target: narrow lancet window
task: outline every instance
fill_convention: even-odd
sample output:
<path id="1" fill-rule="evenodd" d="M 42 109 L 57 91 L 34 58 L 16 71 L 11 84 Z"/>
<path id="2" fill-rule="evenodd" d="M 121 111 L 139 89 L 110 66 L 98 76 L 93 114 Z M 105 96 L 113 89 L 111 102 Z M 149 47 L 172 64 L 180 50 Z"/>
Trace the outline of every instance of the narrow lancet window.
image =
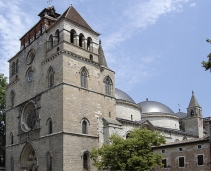
<path id="1" fill-rule="evenodd" d="M 87 134 L 88 130 L 87 132 L 87 122 L 84 120 L 82 123 L 82 134 Z"/>
<path id="2" fill-rule="evenodd" d="M 89 155 L 87 151 L 85 154 L 84 152 L 83 159 L 83 167 L 84 171 L 88 171 L 89 169 Z"/>
<path id="3" fill-rule="evenodd" d="M 87 88 L 87 81 L 88 73 L 85 67 L 83 69 L 82 67 L 81 74 L 81 87 Z"/>
<path id="4" fill-rule="evenodd" d="M 105 90 L 105 94 L 110 95 L 112 94 L 112 89 L 113 85 L 112 81 L 108 75 L 104 80 Z"/>

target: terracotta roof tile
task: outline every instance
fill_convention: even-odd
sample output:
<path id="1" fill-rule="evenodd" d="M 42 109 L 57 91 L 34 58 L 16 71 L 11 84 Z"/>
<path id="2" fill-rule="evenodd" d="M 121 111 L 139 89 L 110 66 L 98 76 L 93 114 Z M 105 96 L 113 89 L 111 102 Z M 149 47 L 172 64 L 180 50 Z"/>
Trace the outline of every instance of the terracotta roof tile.
<path id="1" fill-rule="evenodd" d="M 82 17 L 75 9 L 73 6 L 71 6 L 62 14 L 61 18 L 66 18 L 74 22 L 75 23 L 76 23 L 92 31 L 93 31 L 92 29 L 88 24 Z"/>

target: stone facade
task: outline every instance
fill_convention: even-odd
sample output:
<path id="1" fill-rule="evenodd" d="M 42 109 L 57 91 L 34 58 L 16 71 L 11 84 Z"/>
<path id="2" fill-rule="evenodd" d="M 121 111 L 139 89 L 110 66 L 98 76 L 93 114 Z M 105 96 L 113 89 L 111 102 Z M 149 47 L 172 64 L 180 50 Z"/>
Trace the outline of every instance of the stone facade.
<path id="1" fill-rule="evenodd" d="M 161 154 L 163 158 L 163 166 L 164 168 L 157 167 L 153 170 L 158 171 L 167 170 L 176 171 L 180 170 L 195 171 L 207 171 L 211 169 L 210 160 L 210 144 L 209 139 L 196 139 L 194 140 L 187 140 L 182 142 L 172 143 L 153 148 L 154 153 L 159 154 Z"/>

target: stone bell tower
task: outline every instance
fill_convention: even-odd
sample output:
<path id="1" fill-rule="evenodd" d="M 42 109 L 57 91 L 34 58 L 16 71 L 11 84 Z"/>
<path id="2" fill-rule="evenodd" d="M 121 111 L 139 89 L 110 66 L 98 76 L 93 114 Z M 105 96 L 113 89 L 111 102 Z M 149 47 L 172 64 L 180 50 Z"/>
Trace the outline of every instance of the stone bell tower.
<path id="1" fill-rule="evenodd" d="M 46 8 L 39 13 L 40 20 L 26 33 L 20 38 L 21 44 L 20 51 L 13 57 L 9 61 L 10 71 L 9 84 L 7 88 L 6 139 L 6 167 L 7 171 L 77 171 L 81 170 L 86 171 L 90 170 L 94 171 L 97 169 L 91 164 L 90 153 L 93 147 L 98 147 L 100 131 L 98 125 L 100 118 L 107 117 L 116 118 L 115 97 L 115 84 L 114 71 L 108 68 L 102 46 L 98 39 L 99 34 L 93 30 L 72 5 L 61 15 L 56 12 L 55 8 L 50 6 Z"/>
<path id="2" fill-rule="evenodd" d="M 187 117 L 183 119 L 183 120 L 185 127 L 185 131 L 193 134 L 194 135 L 198 136 L 199 138 L 203 137 L 203 122 L 202 109 L 199 104 L 194 94 L 194 91 L 192 91 L 192 96 L 189 105 L 187 109 Z"/>

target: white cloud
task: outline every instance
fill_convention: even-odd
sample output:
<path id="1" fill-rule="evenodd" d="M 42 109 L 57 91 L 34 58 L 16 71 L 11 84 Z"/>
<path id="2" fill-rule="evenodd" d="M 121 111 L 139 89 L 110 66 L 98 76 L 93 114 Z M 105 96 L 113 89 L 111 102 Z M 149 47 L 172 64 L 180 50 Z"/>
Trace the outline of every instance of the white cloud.
<path id="1" fill-rule="evenodd" d="M 195 7 L 196 5 L 196 3 L 194 3 L 190 4 L 191 7 Z"/>
<path id="2" fill-rule="evenodd" d="M 0 22 L 1 20 L 0 29 L 0 55 L 1 53 L 0 62 L 0 73 L 2 73 L 8 76 L 8 65 L 7 61 L 11 58 L 19 51 L 20 45 L 18 39 L 24 34 L 27 29 L 28 26 L 33 24 L 32 23 L 33 19 L 28 15 L 21 10 L 20 5 L 22 1 L 23 0 L 18 0 L 14 1 L 0 1 Z"/>
<path id="3" fill-rule="evenodd" d="M 117 77 L 118 78 L 125 82 L 125 77 L 127 81 L 127 88 L 140 81 L 159 74 L 156 68 L 156 65 L 152 65 L 152 62 L 156 63 L 160 57 L 160 55 L 152 55 L 154 56 L 148 55 L 147 57 L 143 57 L 138 62 L 136 57 L 136 62 L 133 61 L 134 57 L 132 57 L 128 60 L 125 59 L 126 54 L 118 54 L 118 57 L 114 57 L 116 52 L 115 52 L 117 47 L 120 48 L 120 44 L 134 36 L 139 32 L 156 23 L 160 17 L 165 15 L 171 12 L 181 12 L 184 4 L 190 0 L 147 0 L 149 1 L 135 1 L 133 5 L 129 5 L 127 9 L 123 13 L 125 20 L 120 26 L 118 22 L 117 29 L 112 33 L 104 38 L 103 43 L 104 50 L 106 51 L 106 56 L 112 65 L 115 66 Z M 107 57 L 107 53 L 109 54 Z"/>
<path id="4" fill-rule="evenodd" d="M 104 48 L 108 49 L 115 48 L 114 44 L 118 45 L 117 44 L 122 42 L 129 38 L 133 35 L 139 30 L 137 29 L 144 29 L 149 26 L 156 23 L 156 22 L 161 16 L 171 12 L 174 11 L 181 11 L 184 3 L 188 2 L 190 0 L 159 0 L 153 1 L 155 0 L 150 0 L 148 1 L 140 2 L 133 5 L 132 5 L 125 10 L 123 14 L 128 22 L 125 24 L 121 26 L 118 27 L 121 28 L 117 30 L 110 35 L 106 40 Z"/>

